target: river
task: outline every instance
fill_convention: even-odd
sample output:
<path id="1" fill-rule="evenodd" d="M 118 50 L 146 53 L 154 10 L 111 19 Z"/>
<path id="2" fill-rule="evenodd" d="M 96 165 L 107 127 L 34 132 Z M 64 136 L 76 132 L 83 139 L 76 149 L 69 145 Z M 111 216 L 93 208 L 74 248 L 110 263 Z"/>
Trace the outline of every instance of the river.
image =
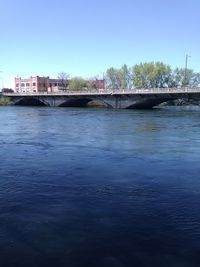
<path id="1" fill-rule="evenodd" d="M 200 267 L 200 111 L 199 107 L 166 108 L 150 110 L 116 110 L 100 108 L 59 108 L 37 107 L 0 107 L 0 267 L 25 267 L 42 266 L 97 267 Z"/>

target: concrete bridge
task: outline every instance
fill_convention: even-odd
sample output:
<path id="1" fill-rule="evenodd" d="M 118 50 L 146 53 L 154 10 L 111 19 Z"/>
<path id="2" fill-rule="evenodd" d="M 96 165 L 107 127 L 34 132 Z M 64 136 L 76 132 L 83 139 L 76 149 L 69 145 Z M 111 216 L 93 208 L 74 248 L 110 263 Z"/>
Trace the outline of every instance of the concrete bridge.
<path id="1" fill-rule="evenodd" d="M 34 105 L 58 107 L 83 107 L 87 106 L 89 102 L 94 101 L 106 107 L 118 109 L 147 109 L 152 108 L 160 104 L 171 100 L 182 99 L 191 100 L 189 99 L 200 100 L 200 88 L 162 88 L 160 89 L 157 88 L 153 89 L 130 89 L 132 90 L 123 89 L 107 90 L 73 91 L 54 93 L 38 93 L 30 94 L 4 93 L 3 96 L 9 98 L 16 105 Z"/>

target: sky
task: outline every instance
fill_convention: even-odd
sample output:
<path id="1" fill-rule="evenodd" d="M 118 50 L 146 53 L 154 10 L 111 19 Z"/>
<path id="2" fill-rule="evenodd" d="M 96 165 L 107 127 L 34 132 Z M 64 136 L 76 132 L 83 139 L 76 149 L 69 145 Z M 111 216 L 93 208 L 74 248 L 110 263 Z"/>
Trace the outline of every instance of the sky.
<path id="1" fill-rule="evenodd" d="M 109 66 L 118 68 L 125 64 L 132 66 L 142 62 L 161 61 L 173 67 L 185 67 L 186 53 L 188 57 L 188 67 L 200 73 L 200 24 L 199 20 L 200 0 L 73 0 L 0 0 L 0 86 L 14 88 L 14 78 L 18 76 L 24 78 L 37 75 L 57 78 L 59 72 L 67 72 L 71 77 L 80 76 L 87 78 L 98 76 L 102 78 Z"/>

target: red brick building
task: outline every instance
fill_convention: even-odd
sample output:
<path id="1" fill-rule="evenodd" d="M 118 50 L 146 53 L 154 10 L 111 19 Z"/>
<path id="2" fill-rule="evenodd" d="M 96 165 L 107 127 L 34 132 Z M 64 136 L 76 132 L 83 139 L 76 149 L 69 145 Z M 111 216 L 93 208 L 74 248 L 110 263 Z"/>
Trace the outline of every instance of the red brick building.
<path id="1" fill-rule="evenodd" d="M 15 78 L 15 92 L 18 93 L 41 93 L 43 92 L 50 93 L 66 91 L 68 88 L 70 80 L 54 79 L 52 79 L 48 77 L 42 77 L 38 76 L 34 77 L 31 76 L 30 78 L 23 79 L 20 77 Z M 94 80 L 96 89 L 105 89 L 105 80 Z"/>

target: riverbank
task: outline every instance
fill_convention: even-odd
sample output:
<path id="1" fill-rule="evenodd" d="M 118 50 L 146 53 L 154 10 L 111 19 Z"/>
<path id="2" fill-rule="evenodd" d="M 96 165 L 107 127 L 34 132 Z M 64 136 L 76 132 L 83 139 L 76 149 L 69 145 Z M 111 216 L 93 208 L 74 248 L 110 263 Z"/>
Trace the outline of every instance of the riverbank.
<path id="1" fill-rule="evenodd" d="M 12 105 L 12 103 L 9 98 L 2 96 L 0 96 L 0 106 L 5 106 Z"/>
<path id="2" fill-rule="evenodd" d="M 162 106 L 200 106 L 200 102 L 199 100 L 189 99 L 188 100 L 184 99 L 176 99 L 178 100 L 173 100 L 159 104 Z"/>

